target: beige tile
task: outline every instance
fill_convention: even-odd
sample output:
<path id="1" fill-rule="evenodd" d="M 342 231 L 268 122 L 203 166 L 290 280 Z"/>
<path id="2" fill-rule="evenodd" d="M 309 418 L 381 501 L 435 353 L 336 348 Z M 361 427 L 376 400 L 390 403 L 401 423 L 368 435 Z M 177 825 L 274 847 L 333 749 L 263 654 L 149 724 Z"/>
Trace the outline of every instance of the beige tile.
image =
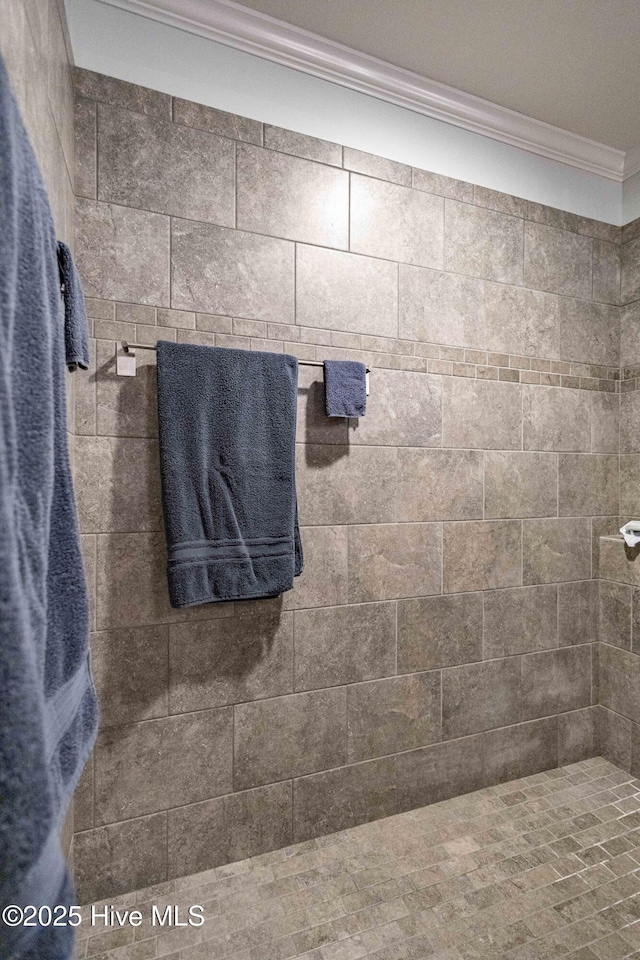
<path id="1" fill-rule="evenodd" d="M 341 526 L 313 526 L 301 529 L 304 558 L 304 568 L 302 574 L 294 582 L 294 589 L 284 594 L 284 609 L 312 608 L 347 603 L 347 529 Z"/>
<path id="2" fill-rule="evenodd" d="M 75 248 L 77 264 L 82 280 L 85 294 L 90 297 L 165 306 L 169 303 L 169 219 L 155 213 L 79 198 L 76 204 L 76 237 Z"/>
<path id="3" fill-rule="evenodd" d="M 620 301 L 620 269 L 621 249 L 619 244 L 611 243 L 601 240 L 593 240 L 593 300 L 617 305 Z"/>
<path id="4" fill-rule="evenodd" d="M 398 602 L 398 671 L 402 673 L 433 669 L 482 659 L 483 627 L 482 595 L 478 593 L 464 593 L 457 595 L 404 600 Z"/>
<path id="5" fill-rule="evenodd" d="M 552 359 L 559 356 L 559 299 L 554 295 L 535 290 L 530 290 L 508 285 L 487 282 L 484 286 L 484 299 L 486 334 L 485 346 L 491 351 L 507 353 L 528 357 L 542 357 Z"/>
<path id="6" fill-rule="evenodd" d="M 232 788 L 232 764 L 233 712 L 231 708 L 214 710 L 108 728 L 99 734 L 95 755 L 96 823 L 101 824 L 128 819 L 230 792 Z"/>
<path id="7" fill-rule="evenodd" d="M 402 448 L 397 451 L 398 467 L 396 518 L 401 521 L 455 520 L 477 519 L 482 517 L 482 452 L 469 450 L 421 450 L 413 448 Z"/>
<path id="8" fill-rule="evenodd" d="M 424 447 L 438 447 L 441 443 L 442 415 L 442 382 L 440 377 L 407 371 L 373 369 L 370 375 L 370 395 L 367 399 L 366 416 L 350 422 L 349 443 L 354 444 Z"/>
<path id="9" fill-rule="evenodd" d="M 401 163 L 344 146 L 344 165 L 345 169 L 379 179 L 386 180 L 406 186 L 411 186 L 411 168 Z"/>
<path id="10" fill-rule="evenodd" d="M 98 107 L 98 196 L 101 200 L 191 219 L 235 226 L 234 167 L 235 162 L 234 145 L 229 140 L 198 130 L 102 104 Z"/>
<path id="11" fill-rule="evenodd" d="M 162 526 L 158 448 L 157 441 L 139 438 L 91 437 L 77 437 L 75 442 L 76 456 L 75 480 L 78 514 L 81 531 L 87 533 L 126 532 L 159 530 Z"/>
<path id="12" fill-rule="evenodd" d="M 77 93 L 86 98 L 115 105 L 144 114 L 171 119 L 171 97 L 166 94 L 84 69 L 76 68 L 74 74 L 74 82 Z"/>
<path id="13" fill-rule="evenodd" d="M 484 289 L 484 282 L 478 279 L 401 264 L 399 270 L 399 335 L 409 339 L 450 344 L 481 349 L 486 348 Z"/>
<path id="14" fill-rule="evenodd" d="M 484 737 L 486 780 L 488 784 L 498 783 L 521 777 L 527 776 L 556 767 L 558 760 L 558 726 L 556 716 L 487 732 Z"/>
<path id="15" fill-rule="evenodd" d="M 516 657 L 446 668 L 442 671 L 442 730 L 444 739 L 452 739 L 517 722 L 520 718 L 520 660 Z"/>
<path id="16" fill-rule="evenodd" d="M 279 322 L 292 322 L 294 315 L 294 246 L 286 241 L 206 224 L 172 219 L 172 307 L 176 309 Z"/>
<path id="17" fill-rule="evenodd" d="M 533 385 L 522 386 L 523 394 L 523 437 L 525 450 L 552 451 L 582 451 L 589 452 L 591 448 L 591 402 L 589 393 L 584 391 Z"/>
<path id="18" fill-rule="evenodd" d="M 168 656 L 168 627 L 156 626 L 99 632 L 93 635 L 91 642 L 92 669 L 98 694 L 101 730 L 109 726 L 163 717 L 168 714 L 169 661 Z"/>
<path id="19" fill-rule="evenodd" d="M 548 583 L 589 579 L 591 575 L 591 524 L 589 518 L 573 518 L 569 519 L 532 519 L 523 521 L 523 576 L 525 584 Z"/>
<path id="20" fill-rule="evenodd" d="M 614 455 L 567 454 L 559 454 L 558 475 L 558 512 L 560 516 L 600 516 L 617 514 L 619 507 L 619 458 Z"/>
<path id="21" fill-rule="evenodd" d="M 348 766 L 294 780 L 294 838 L 297 843 L 393 814 L 396 810 L 395 758 L 386 758 Z"/>
<path id="22" fill-rule="evenodd" d="M 506 283 L 521 284 L 523 279 L 523 220 L 500 213 L 450 200 L 445 200 L 445 241 L 444 266 L 446 270 Z"/>
<path id="23" fill-rule="evenodd" d="M 349 762 L 356 762 L 428 745 L 441 739 L 440 671 L 433 671 L 351 685 L 348 689 L 347 758 Z"/>
<path id="24" fill-rule="evenodd" d="M 480 590 L 519 586 L 522 582 L 521 539 L 521 522 L 511 520 L 444 524 L 444 565 L 443 588 L 445 593 L 455 593 L 472 590 Z"/>
<path id="25" fill-rule="evenodd" d="M 484 516 L 488 519 L 497 518 L 542 517 L 557 515 L 557 495 L 558 473 L 557 455 L 548 453 L 486 451 L 484 455 Z"/>
<path id="26" fill-rule="evenodd" d="M 276 696 L 292 692 L 293 656 L 293 614 L 274 612 L 239 613 L 232 618 L 171 625 L 169 646 L 170 670 L 169 710 L 173 714 L 205 709 L 246 701 Z"/>
<path id="27" fill-rule="evenodd" d="M 524 281 L 527 286 L 540 290 L 588 299 L 592 292 L 592 239 L 543 224 L 527 222 L 525 226 L 524 263 Z"/>
<path id="28" fill-rule="evenodd" d="M 440 593 L 442 580 L 442 530 L 440 524 L 422 523 L 401 523 L 395 524 L 352 526 L 348 528 L 348 595 L 350 603 L 430 595 Z"/>
<path id="29" fill-rule="evenodd" d="M 176 123 L 182 124 L 230 138 L 246 142 L 262 144 L 262 123 L 208 106 L 188 101 L 175 97 L 173 101 L 173 118 Z"/>
<path id="30" fill-rule="evenodd" d="M 484 594 L 484 656 L 488 659 L 517 655 L 538 650 L 544 650 L 558 646 L 558 619 L 557 586 L 551 585 L 492 591 Z"/>
<path id="31" fill-rule="evenodd" d="M 369 680 L 395 673 L 396 645 L 396 611 L 394 603 L 361 603 L 317 610 L 300 610 L 295 613 L 295 690 L 301 691 Z"/>
<path id="32" fill-rule="evenodd" d="M 234 786 L 236 790 L 303 775 L 338 766 L 344 763 L 346 746 L 346 688 L 336 688 L 237 705 L 235 711 Z"/>
<path id="33" fill-rule="evenodd" d="M 265 124 L 264 133 L 264 146 L 270 149 L 300 157 L 340 167 L 342 163 L 342 147 L 338 144 L 278 127 Z"/>
<path id="34" fill-rule="evenodd" d="M 350 248 L 353 252 L 433 268 L 441 269 L 443 264 L 444 202 L 441 198 L 406 187 L 352 174 L 350 197 Z"/>
<path id="35" fill-rule="evenodd" d="M 455 378 L 446 378 L 443 383 L 443 446 L 450 447 L 497 449 L 522 449 L 522 416 L 521 387 L 513 384 Z"/>
<path id="36" fill-rule="evenodd" d="M 395 337 L 398 333 L 397 300 L 397 265 L 385 261 L 298 244 L 296 260 L 296 320 L 300 325 L 358 333 Z"/>
<path id="37" fill-rule="evenodd" d="M 617 366 L 619 362 L 619 308 L 606 304 L 590 303 L 586 301 L 567 298 L 562 298 L 559 303 L 559 327 L 560 355 L 562 359 L 587 363 Z"/>
<path id="38" fill-rule="evenodd" d="M 573 646 L 560 649 L 528 654 L 522 657 L 522 719 L 528 720 L 589 706 L 591 699 L 591 644 Z"/>
<path id="39" fill-rule="evenodd" d="M 300 523 L 304 525 L 321 525 L 340 523 L 384 523 L 395 519 L 396 450 L 384 447 L 339 447 L 328 445 L 297 444 L 296 467 Z"/>
<path id="40" fill-rule="evenodd" d="M 478 789 L 484 785 L 484 761 L 483 738 L 479 735 L 444 743 L 436 744 L 397 756 L 397 801 L 399 810 L 408 810 L 421 805 L 434 803 Z"/>
<path id="41" fill-rule="evenodd" d="M 413 188 L 455 200 L 467 202 L 473 202 L 474 185 L 470 183 L 439 174 L 416 168 L 413 168 Z"/>
<path id="42" fill-rule="evenodd" d="M 349 232 L 349 175 L 344 171 L 332 169 L 326 165 L 243 144 L 237 147 L 237 228 L 277 237 L 340 248 L 347 248 Z"/>

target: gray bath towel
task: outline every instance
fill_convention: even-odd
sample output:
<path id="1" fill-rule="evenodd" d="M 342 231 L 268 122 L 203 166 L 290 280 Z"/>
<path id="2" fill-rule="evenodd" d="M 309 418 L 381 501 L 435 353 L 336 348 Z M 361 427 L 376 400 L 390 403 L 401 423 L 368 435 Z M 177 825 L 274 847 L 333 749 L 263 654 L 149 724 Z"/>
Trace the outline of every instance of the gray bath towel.
<path id="1" fill-rule="evenodd" d="M 168 577 L 170 601 L 175 608 L 211 602 L 276 596 L 292 588 L 294 577 L 302 571 L 302 550 L 298 530 L 295 479 L 295 441 L 298 362 L 295 357 L 272 353 L 214 348 L 159 341 L 157 358 L 160 453 L 164 513 L 168 552 Z"/>
<path id="2" fill-rule="evenodd" d="M 64 305 L 64 315 L 65 357 L 68 368 L 72 371 L 79 367 L 86 370 L 89 366 L 89 342 L 86 309 L 81 282 L 70 251 L 66 244 L 59 241 L 57 247 L 58 261 Z"/>
<path id="3" fill-rule="evenodd" d="M 326 413 L 328 417 L 360 417 L 365 415 L 366 409 L 366 368 L 364 364 L 353 361 L 346 361 L 324 360 L 324 376 Z"/>
<path id="4" fill-rule="evenodd" d="M 64 334 L 54 227 L 45 188 L 0 57 L 0 352 L 0 910 L 8 904 L 41 906 L 73 903 L 73 892 L 58 837 L 74 787 L 95 738 L 96 702 L 88 664 L 88 610 L 67 445 Z M 72 927 L 0 925 L 0 956 L 33 960 L 66 960 L 73 951 Z"/>

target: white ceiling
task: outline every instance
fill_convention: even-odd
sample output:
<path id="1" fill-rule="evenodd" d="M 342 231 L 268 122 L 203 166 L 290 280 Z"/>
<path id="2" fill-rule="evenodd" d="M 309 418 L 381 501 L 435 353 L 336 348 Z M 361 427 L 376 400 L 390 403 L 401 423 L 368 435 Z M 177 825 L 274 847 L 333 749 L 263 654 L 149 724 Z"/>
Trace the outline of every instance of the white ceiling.
<path id="1" fill-rule="evenodd" d="M 241 4 L 416 73 L 615 148 L 626 151 L 640 143 L 640 0 L 240 0 Z"/>

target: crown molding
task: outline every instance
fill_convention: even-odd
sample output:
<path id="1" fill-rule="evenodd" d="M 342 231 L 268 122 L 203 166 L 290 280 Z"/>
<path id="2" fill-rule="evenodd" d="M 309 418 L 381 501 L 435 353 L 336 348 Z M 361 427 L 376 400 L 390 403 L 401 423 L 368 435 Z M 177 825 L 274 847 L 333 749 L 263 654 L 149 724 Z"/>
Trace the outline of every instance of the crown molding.
<path id="1" fill-rule="evenodd" d="M 231 0 L 99 0 L 105 3 L 297 70 L 536 154 L 618 182 L 640 170 L 640 146 L 627 153 L 426 78 L 246 7 Z"/>

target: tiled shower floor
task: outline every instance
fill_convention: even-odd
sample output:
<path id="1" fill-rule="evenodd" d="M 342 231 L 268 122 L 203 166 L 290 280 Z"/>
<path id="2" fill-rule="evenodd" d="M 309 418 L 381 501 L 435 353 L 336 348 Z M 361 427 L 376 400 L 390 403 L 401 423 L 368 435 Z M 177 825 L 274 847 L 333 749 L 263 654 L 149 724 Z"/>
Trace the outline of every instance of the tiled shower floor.
<path id="1" fill-rule="evenodd" d="M 355 960 L 362 957 L 390 960 L 485 958 L 489 960 L 540 960 L 567 957 L 577 960 L 640 958 L 640 782 L 599 757 L 439 803 L 107 901 L 113 905 L 139 905 L 144 916 L 150 916 L 151 904 L 204 905 L 205 925 L 159 932 L 148 925 L 103 933 L 82 924 L 76 954 L 106 960 L 144 960 L 161 956 L 169 960 L 282 960 L 303 957 L 307 960 Z"/>

